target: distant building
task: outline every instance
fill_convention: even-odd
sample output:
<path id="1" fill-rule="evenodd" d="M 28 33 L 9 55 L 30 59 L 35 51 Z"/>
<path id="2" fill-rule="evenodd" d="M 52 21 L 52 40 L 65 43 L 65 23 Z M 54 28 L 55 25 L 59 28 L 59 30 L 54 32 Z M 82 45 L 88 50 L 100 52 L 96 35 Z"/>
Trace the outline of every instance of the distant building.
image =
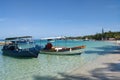
<path id="1" fill-rule="evenodd" d="M 87 36 L 84 40 L 84 41 L 88 41 L 89 40 Z"/>
<path id="2" fill-rule="evenodd" d="M 117 40 L 114 38 L 109 38 L 108 40 L 112 41 L 113 40 Z"/>

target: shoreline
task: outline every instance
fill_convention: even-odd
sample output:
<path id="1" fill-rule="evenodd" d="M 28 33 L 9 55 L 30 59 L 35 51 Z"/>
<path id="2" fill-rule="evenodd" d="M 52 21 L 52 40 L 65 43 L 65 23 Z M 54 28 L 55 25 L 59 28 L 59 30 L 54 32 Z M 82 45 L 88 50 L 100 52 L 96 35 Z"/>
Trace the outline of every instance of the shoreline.
<path id="1" fill-rule="evenodd" d="M 84 66 L 80 67 L 77 68 L 69 71 L 70 72 L 60 74 L 61 78 L 60 76 L 60 80 L 68 80 L 66 79 L 75 80 L 119 80 L 120 78 L 120 41 L 116 43 L 119 45 L 118 48 L 109 53 L 105 55 L 102 55 L 95 60 L 93 61 L 91 61 L 85 64 Z M 109 41 L 115 43 L 117 42 L 115 41 Z"/>
<path id="2" fill-rule="evenodd" d="M 120 45 L 120 40 L 110 40 L 112 41 L 108 40 L 106 41 L 109 42 L 119 45 Z"/>
<path id="3" fill-rule="evenodd" d="M 95 79 L 96 80 L 105 78 L 103 79 L 107 80 L 105 79 L 109 80 L 113 79 L 111 80 L 118 80 L 118 77 L 120 80 L 120 65 L 119 60 L 120 62 L 120 56 L 119 58 L 120 54 L 108 54 L 108 55 L 101 56 L 97 59 L 96 60 L 89 63 L 88 63 L 81 68 L 79 68 L 75 70 L 72 71 L 70 75 L 72 75 L 81 76 L 82 78 L 81 74 L 82 75 L 87 78 L 90 79 Z M 118 52 L 120 53 L 120 51 Z M 110 77 L 111 76 L 113 77 Z"/>
<path id="4" fill-rule="evenodd" d="M 9 44 L 11 42 L 0 41 L 0 46 L 2 46 L 6 44 Z"/>

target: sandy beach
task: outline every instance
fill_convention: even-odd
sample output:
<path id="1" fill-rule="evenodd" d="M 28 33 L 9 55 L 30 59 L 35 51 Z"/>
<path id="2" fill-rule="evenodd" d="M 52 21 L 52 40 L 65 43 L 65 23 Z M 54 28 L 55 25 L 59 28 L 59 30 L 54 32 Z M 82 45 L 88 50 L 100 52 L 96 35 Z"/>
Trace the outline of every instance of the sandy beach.
<path id="1" fill-rule="evenodd" d="M 108 41 L 106 42 L 111 42 L 115 44 L 120 45 L 120 40 L 114 40 L 112 41 Z"/>
<path id="2" fill-rule="evenodd" d="M 117 41 L 117 44 L 116 43 L 116 41 L 109 41 L 113 43 L 114 43 L 119 46 L 115 46 L 118 48 L 114 50 L 109 53 L 108 53 L 104 55 L 100 55 L 100 57 L 99 57 L 93 61 L 91 61 L 87 63 L 81 67 L 79 67 L 75 69 L 68 71 L 70 72 L 62 73 L 57 73 L 60 75 L 53 78 L 49 77 L 45 78 L 47 77 L 44 77 L 45 80 L 120 80 L 120 48 L 119 42 L 120 44 L 120 41 Z"/>
<path id="3" fill-rule="evenodd" d="M 103 80 L 120 80 L 120 50 L 117 50 L 107 55 L 102 56 L 95 60 L 95 61 L 88 63 L 81 68 L 80 69 L 78 68 L 72 71 L 71 72 L 72 77 L 74 75 L 80 78 L 81 79 L 88 79 Z"/>
<path id="4" fill-rule="evenodd" d="M 89 62 L 83 66 L 79 68 L 79 67 L 76 69 L 72 70 L 68 73 L 60 73 L 60 76 L 63 77 L 59 79 L 62 80 L 120 80 L 120 46 L 118 46 L 118 48 L 112 52 L 108 53 L 110 54 L 102 55 L 95 60 L 91 62 Z M 118 43 L 119 42 L 120 44 L 120 41 L 117 41 Z M 111 42 L 117 42 L 115 41 L 114 41 Z"/>

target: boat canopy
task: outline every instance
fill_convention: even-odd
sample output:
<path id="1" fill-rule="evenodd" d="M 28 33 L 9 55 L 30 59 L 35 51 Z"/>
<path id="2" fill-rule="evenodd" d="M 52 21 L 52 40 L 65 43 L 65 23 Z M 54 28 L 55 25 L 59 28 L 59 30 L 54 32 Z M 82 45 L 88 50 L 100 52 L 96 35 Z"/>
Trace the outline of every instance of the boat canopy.
<path id="1" fill-rule="evenodd" d="M 5 38 L 5 40 L 12 40 L 25 38 L 32 38 L 32 36 L 20 36 L 22 37 L 17 37 Z"/>
<path id="2" fill-rule="evenodd" d="M 61 39 L 65 39 L 65 37 L 49 37 L 47 38 L 41 38 L 41 40 L 52 40 Z"/>

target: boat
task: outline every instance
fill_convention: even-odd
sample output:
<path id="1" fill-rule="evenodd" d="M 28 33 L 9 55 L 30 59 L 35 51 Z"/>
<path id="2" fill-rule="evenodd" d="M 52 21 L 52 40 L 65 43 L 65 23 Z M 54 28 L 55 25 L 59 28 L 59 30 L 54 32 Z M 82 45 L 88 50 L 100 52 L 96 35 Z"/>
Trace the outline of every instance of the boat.
<path id="1" fill-rule="evenodd" d="M 51 47 L 53 48 L 46 50 L 48 49 L 44 49 L 39 52 L 43 54 L 56 55 L 79 55 L 83 53 L 83 52 L 82 48 L 83 49 L 87 46 L 81 45 L 83 46 L 79 46 L 70 48 L 67 48 L 63 47 L 65 48 L 59 47 Z"/>
<path id="2" fill-rule="evenodd" d="M 84 52 L 83 51 L 83 50 L 86 46 L 85 45 L 72 47 L 68 48 L 69 47 L 57 47 L 53 46 L 53 45 L 50 41 L 49 42 L 50 38 L 48 38 L 48 41 L 44 48 L 40 51 L 41 54 L 45 54 L 56 55 L 79 55 Z M 62 37 L 58 38 L 58 37 L 53 39 L 54 40 L 56 41 L 56 39 L 58 40 L 63 40 L 63 36 L 62 39 L 60 38 Z M 65 40 L 65 39 L 64 38 L 64 40 Z M 51 39 L 51 40 L 52 40 L 52 39 Z"/>
<path id="3" fill-rule="evenodd" d="M 26 45 L 30 47 L 26 48 L 22 48 L 21 43 L 19 43 L 19 40 L 28 39 L 32 40 L 32 36 L 23 36 L 21 37 L 14 37 L 6 38 L 5 40 L 5 44 L 2 49 L 3 55 L 5 55 L 15 57 L 33 57 L 37 58 L 40 50 L 41 48 L 42 47 L 34 44 L 35 43 L 29 44 L 29 40 L 26 42 L 28 43 L 23 45 L 25 46 Z"/>

